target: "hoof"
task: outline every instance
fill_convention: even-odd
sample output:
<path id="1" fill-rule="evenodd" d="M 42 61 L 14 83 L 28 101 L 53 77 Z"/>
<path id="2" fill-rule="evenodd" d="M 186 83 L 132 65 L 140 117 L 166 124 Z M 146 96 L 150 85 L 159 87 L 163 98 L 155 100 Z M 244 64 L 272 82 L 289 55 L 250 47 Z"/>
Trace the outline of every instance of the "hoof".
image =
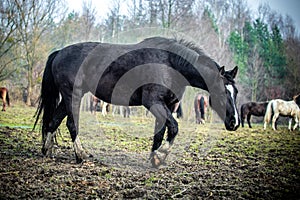
<path id="1" fill-rule="evenodd" d="M 150 159 L 152 166 L 152 167 L 157 168 L 163 164 L 165 164 L 165 160 L 168 154 L 155 151 L 154 153 L 153 151 L 150 155 Z"/>
<path id="2" fill-rule="evenodd" d="M 83 162 L 84 160 L 83 159 L 78 157 L 77 155 L 76 157 L 76 163 L 79 164 Z"/>
<path id="3" fill-rule="evenodd" d="M 41 150 L 43 155 L 46 156 L 47 154 L 47 150 L 43 147 L 42 146 L 42 150 Z"/>
<path id="4" fill-rule="evenodd" d="M 90 155 L 89 155 L 84 152 L 86 151 L 82 151 L 78 153 L 75 153 L 76 158 L 76 162 L 77 164 L 81 163 L 85 160 L 87 160 L 87 158 L 90 158 L 94 156 Z"/>
<path id="5" fill-rule="evenodd" d="M 171 145 L 172 146 L 170 142 L 166 142 L 165 144 L 161 146 L 158 150 L 159 152 L 165 154 L 165 157 L 168 157 L 166 156 L 170 153 L 171 149 Z"/>
<path id="6" fill-rule="evenodd" d="M 158 158 L 158 154 L 156 152 L 152 152 L 150 156 L 150 160 L 152 165 L 152 167 L 157 168 L 159 167 L 162 163 L 159 157 Z"/>
<path id="7" fill-rule="evenodd" d="M 48 134 L 47 132 L 47 136 L 42 148 L 42 152 L 44 156 L 51 156 L 52 154 L 52 149 L 54 145 L 54 138 L 53 140 L 55 133 L 53 133 L 53 134 L 49 132 Z"/>

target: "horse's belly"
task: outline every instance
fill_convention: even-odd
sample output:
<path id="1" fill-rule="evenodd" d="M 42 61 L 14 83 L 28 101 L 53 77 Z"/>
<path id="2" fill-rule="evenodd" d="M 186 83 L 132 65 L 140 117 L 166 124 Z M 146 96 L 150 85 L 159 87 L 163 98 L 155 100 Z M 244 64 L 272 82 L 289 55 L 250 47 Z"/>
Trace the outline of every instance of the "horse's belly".
<path id="1" fill-rule="evenodd" d="M 142 105 L 142 99 L 141 90 L 139 89 L 133 91 L 120 88 L 112 88 L 107 85 L 99 85 L 99 86 L 96 91 L 97 92 L 91 92 L 100 99 L 108 103 L 116 105 L 131 106 L 137 106 Z"/>

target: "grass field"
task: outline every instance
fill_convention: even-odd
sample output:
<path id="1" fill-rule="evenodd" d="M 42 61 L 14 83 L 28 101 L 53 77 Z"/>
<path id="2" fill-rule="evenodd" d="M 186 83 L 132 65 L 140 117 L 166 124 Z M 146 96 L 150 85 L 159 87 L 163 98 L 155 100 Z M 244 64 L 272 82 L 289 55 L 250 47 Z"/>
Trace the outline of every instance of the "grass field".
<path id="1" fill-rule="evenodd" d="M 44 158 L 41 153 L 41 135 L 39 130 L 31 131 L 34 120 L 35 108 L 27 107 L 21 104 L 16 104 L 0 114 L 0 199 L 51 199 L 56 198 L 67 199 L 109 199 L 131 198 L 150 199 L 175 199 L 179 198 L 192 199 L 299 199 L 300 195 L 300 131 L 289 132 L 286 126 L 281 126 L 278 131 L 273 131 L 270 127 L 264 132 L 261 124 L 254 124 L 254 128 L 240 128 L 234 132 L 226 131 L 223 124 L 211 124 L 199 125 L 183 120 L 179 120 L 179 133 L 165 164 L 158 169 L 152 168 L 148 159 L 152 143 L 154 121 L 153 117 L 132 117 L 128 119 L 109 115 L 103 118 L 98 112 L 95 116 L 87 112 L 81 114 L 79 137 L 84 147 L 94 157 L 80 164 L 76 164 L 72 145 L 68 131 L 63 123 L 57 136 L 57 141 L 52 158 Z"/>

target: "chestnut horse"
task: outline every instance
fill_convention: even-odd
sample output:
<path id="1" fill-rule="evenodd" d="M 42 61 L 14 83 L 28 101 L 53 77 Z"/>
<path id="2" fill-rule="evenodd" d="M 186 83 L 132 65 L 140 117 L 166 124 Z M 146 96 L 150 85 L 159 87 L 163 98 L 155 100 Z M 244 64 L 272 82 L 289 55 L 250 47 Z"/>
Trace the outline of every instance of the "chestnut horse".
<path id="1" fill-rule="evenodd" d="M 101 103 L 101 100 L 95 96 L 93 95 L 91 95 L 90 100 L 90 110 L 92 114 L 95 114 L 97 110 L 98 106 L 99 103 L 100 105 L 100 109 L 103 116 L 106 116 L 107 114 L 108 111 L 109 113 L 110 106 L 109 104 L 103 101 Z"/>
<path id="2" fill-rule="evenodd" d="M 6 111 L 6 102 L 8 106 L 10 106 L 10 102 L 8 90 L 6 87 L 1 87 L 0 90 L 0 98 L 1 98 L 3 102 L 3 106 L 2 111 Z"/>
<path id="3" fill-rule="evenodd" d="M 265 114 L 268 103 L 269 102 L 250 102 L 243 104 L 241 107 L 241 124 L 243 128 L 244 126 L 244 121 L 247 115 L 247 121 L 250 129 L 251 128 L 252 128 L 250 121 L 251 115 L 258 116 L 264 116 Z"/>
<path id="4" fill-rule="evenodd" d="M 197 124 L 204 124 L 205 122 L 205 113 L 207 113 L 207 108 L 209 104 L 208 99 L 208 97 L 200 94 L 197 94 L 194 101 L 194 105 L 196 121 Z"/>

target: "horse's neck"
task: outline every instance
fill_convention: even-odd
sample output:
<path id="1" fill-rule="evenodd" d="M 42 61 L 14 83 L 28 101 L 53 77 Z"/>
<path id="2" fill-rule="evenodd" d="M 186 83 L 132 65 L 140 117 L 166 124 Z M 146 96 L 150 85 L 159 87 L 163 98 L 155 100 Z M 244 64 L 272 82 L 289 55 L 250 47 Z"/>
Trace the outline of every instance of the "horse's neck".
<path id="1" fill-rule="evenodd" d="M 179 73 L 185 77 L 189 84 L 188 86 L 199 88 L 204 90 L 209 91 L 209 86 L 213 85 L 218 81 L 217 76 L 218 75 L 217 71 L 212 69 L 208 66 L 204 64 L 202 64 L 194 63 L 196 64 L 186 63 L 186 65 L 177 65 L 173 66 Z"/>

